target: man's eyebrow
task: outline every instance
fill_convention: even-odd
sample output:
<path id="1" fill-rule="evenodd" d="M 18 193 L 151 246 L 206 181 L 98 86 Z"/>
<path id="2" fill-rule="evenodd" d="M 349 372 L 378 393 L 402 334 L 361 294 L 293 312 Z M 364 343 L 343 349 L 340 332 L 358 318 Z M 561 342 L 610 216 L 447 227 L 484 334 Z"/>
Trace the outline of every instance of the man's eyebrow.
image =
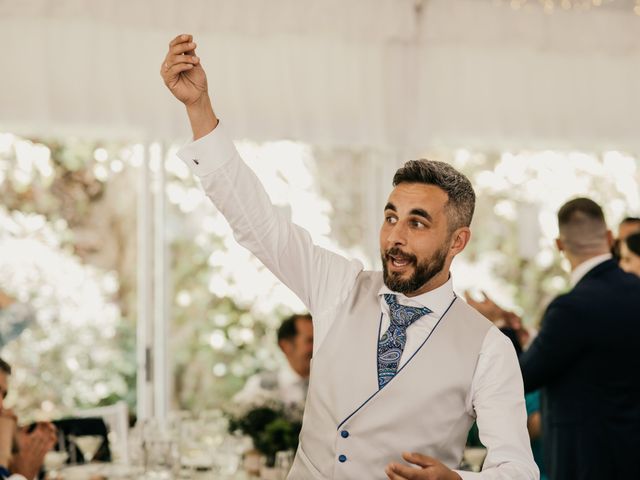
<path id="1" fill-rule="evenodd" d="M 391 210 L 395 212 L 397 211 L 396 207 L 390 202 L 388 203 L 387 203 L 384 210 Z"/>
<path id="2" fill-rule="evenodd" d="M 414 215 L 423 217 L 429 221 L 429 222 L 433 222 L 433 220 L 431 216 L 426 210 L 419 208 L 415 208 L 410 211 L 410 215 Z"/>

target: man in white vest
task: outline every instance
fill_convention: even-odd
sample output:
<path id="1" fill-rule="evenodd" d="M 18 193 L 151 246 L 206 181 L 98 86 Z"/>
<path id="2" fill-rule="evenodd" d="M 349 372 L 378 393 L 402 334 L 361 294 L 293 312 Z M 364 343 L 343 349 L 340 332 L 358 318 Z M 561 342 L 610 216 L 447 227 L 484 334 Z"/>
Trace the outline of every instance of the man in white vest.
<path id="1" fill-rule="evenodd" d="M 195 140 L 177 153 L 200 179 L 208 196 L 229 222 L 238 241 L 251 251 L 303 301 L 314 318 L 314 354 L 299 446 L 289 480 L 332 479 L 471 479 L 532 480 L 540 478 L 529 447 L 522 379 L 513 346 L 492 324 L 454 294 L 449 270 L 452 260 L 469 242 L 475 195 L 467 178 L 445 163 L 419 160 L 409 162 L 395 174 L 380 234 L 380 244 L 383 272 L 364 271 L 363 266 L 314 245 L 308 233 L 274 208 L 255 174 L 246 166 L 215 115 L 208 94 L 206 75 L 195 52 L 192 35 L 181 35 L 172 40 L 161 68 L 162 78 L 173 95 L 185 104 Z M 461 459 L 467 434 L 475 419 L 488 453 L 481 473 L 455 471 Z"/>

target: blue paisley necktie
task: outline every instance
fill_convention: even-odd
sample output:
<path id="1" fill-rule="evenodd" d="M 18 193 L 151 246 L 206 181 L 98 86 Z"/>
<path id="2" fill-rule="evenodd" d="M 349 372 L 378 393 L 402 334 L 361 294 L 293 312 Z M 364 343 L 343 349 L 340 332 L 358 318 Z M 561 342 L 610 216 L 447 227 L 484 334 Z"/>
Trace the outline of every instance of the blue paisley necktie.
<path id="1" fill-rule="evenodd" d="M 384 294 L 384 297 L 390 309 L 390 324 L 387 330 L 379 340 L 377 352 L 378 372 L 378 383 L 380 389 L 386 385 L 396 374 L 398 369 L 400 359 L 406 343 L 406 329 L 414 322 L 423 316 L 431 312 L 431 310 L 425 307 L 413 307 L 401 305 L 397 303 L 396 296 L 392 294 Z"/>

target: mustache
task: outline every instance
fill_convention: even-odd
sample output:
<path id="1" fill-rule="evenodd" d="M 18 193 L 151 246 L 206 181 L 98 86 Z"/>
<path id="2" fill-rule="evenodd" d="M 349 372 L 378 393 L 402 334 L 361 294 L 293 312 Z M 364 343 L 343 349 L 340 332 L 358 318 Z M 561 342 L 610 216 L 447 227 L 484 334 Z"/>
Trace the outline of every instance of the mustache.
<path id="1" fill-rule="evenodd" d="M 391 256 L 398 258 L 410 261 L 412 263 L 417 263 L 417 257 L 412 254 L 404 252 L 398 247 L 392 247 L 384 252 L 385 260 L 389 260 Z"/>

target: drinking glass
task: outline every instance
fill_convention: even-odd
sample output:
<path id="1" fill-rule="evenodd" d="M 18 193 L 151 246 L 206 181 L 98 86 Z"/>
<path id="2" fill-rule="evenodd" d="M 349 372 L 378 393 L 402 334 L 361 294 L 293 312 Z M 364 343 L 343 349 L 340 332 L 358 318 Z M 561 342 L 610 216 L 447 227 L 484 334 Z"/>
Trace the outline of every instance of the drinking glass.
<path id="1" fill-rule="evenodd" d="M 104 437 L 100 435 L 83 435 L 79 436 L 73 435 L 69 435 L 69 439 L 76 445 L 81 452 L 83 456 L 86 463 L 90 463 L 93 459 L 98 450 L 104 442 Z"/>
<path id="2" fill-rule="evenodd" d="M 47 477 L 47 478 L 54 479 L 58 478 L 58 474 L 60 469 L 64 466 L 68 458 L 68 453 L 65 451 L 57 451 L 53 450 L 48 452 L 47 452 L 44 458 L 44 467 Z"/>

